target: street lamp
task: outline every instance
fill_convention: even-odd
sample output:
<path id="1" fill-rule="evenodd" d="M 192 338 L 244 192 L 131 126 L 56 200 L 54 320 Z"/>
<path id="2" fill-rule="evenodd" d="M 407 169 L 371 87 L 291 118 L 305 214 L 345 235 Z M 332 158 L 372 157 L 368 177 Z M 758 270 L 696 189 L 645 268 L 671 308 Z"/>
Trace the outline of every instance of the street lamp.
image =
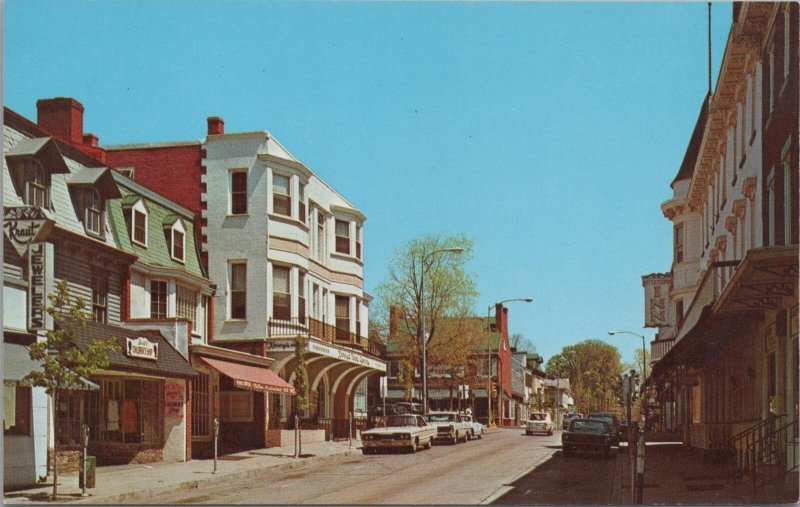
<path id="1" fill-rule="evenodd" d="M 435 250 L 427 254 L 422 256 L 422 266 L 420 278 L 420 304 L 421 324 L 420 328 L 422 335 L 422 357 L 423 407 L 423 412 L 428 413 L 427 364 L 427 345 L 428 337 L 425 331 L 424 290 L 424 277 L 426 269 L 426 263 L 428 259 L 433 257 L 436 253 L 448 253 L 461 254 L 464 248 L 458 247 L 446 248 Z"/>
<path id="2" fill-rule="evenodd" d="M 647 399 L 645 387 L 647 382 L 646 354 L 645 336 L 635 333 L 628 331 L 609 331 L 607 335 L 613 336 L 617 334 L 626 334 L 638 337 L 642 339 L 642 365 L 643 369 L 642 402 L 645 418 L 646 423 L 647 411 Z"/>
<path id="3" fill-rule="evenodd" d="M 491 309 L 508 302 L 513 302 L 517 301 L 529 303 L 533 302 L 532 296 L 527 298 L 515 298 L 503 300 L 493 305 L 488 306 L 487 313 L 487 326 L 489 326 L 489 320 L 491 316 Z M 498 418 L 498 422 L 502 423 L 502 385 L 500 364 L 498 355 L 498 382 L 499 386 L 498 393 L 498 404 L 497 404 L 500 417 Z M 491 394 L 490 389 L 487 392 L 487 397 L 488 405 L 487 416 L 488 420 L 487 425 L 491 424 Z M 488 381 L 489 387 L 491 387 L 491 356 L 487 341 L 488 367 Z"/>

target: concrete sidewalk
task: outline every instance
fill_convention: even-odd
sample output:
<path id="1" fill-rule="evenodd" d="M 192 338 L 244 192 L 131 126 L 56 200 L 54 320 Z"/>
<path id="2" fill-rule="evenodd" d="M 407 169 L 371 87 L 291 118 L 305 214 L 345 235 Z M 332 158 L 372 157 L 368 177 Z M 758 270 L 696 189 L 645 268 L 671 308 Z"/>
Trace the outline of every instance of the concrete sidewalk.
<path id="1" fill-rule="evenodd" d="M 213 459 L 201 459 L 180 463 L 160 463 L 98 467 L 96 473 L 96 487 L 87 490 L 90 496 L 85 498 L 81 497 L 81 490 L 78 486 L 78 473 L 59 474 L 59 503 L 88 503 L 105 504 L 128 503 L 148 503 L 154 496 L 181 489 L 193 489 L 202 484 L 248 478 L 263 477 L 273 473 L 294 469 L 334 463 L 360 453 L 361 441 L 353 440 L 351 449 L 348 441 L 338 442 L 324 442 L 303 444 L 303 458 L 293 458 L 294 447 L 277 447 L 253 450 L 222 456 L 217 463 L 218 472 L 213 474 Z M 48 483 L 25 489 L 4 492 L 4 504 L 26 504 L 48 502 L 52 489 L 52 475 Z"/>
<path id="2" fill-rule="evenodd" d="M 713 504 L 724 505 L 751 504 L 747 488 L 740 484 L 735 488 L 730 480 L 724 464 L 707 459 L 701 450 L 684 447 L 681 443 L 653 442 L 646 444 L 643 501 L 644 505 L 663 504 L 705 505 Z M 611 503 L 617 505 L 632 505 L 630 466 L 627 446 L 623 444 L 617 457 L 617 469 Z"/>

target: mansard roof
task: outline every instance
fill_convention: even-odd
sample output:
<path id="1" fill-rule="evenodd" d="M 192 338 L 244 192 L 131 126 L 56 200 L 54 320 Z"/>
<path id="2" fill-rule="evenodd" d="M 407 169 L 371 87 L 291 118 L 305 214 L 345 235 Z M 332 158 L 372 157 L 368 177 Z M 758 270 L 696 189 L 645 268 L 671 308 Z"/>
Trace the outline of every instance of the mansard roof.
<path id="1" fill-rule="evenodd" d="M 699 114 L 682 162 L 678 172 L 671 184 L 672 188 L 677 181 L 692 178 L 699 153 L 708 116 L 708 107 L 710 96 L 707 93 L 702 102 Z"/>

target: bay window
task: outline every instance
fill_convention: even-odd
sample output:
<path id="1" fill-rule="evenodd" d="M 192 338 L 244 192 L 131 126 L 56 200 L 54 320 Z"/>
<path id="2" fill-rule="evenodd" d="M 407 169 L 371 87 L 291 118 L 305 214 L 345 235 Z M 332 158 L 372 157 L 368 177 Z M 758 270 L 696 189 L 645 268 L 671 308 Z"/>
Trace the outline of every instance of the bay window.
<path id="1" fill-rule="evenodd" d="M 273 265 L 272 274 L 273 272 L 273 318 L 283 320 L 289 320 L 291 317 L 291 302 L 290 279 L 290 268 L 282 266 Z"/>
<path id="2" fill-rule="evenodd" d="M 151 280 L 150 285 L 150 317 L 153 319 L 163 319 L 167 317 L 167 310 L 168 288 L 167 282 L 162 280 Z"/>
<path id="3" fill-rule="evenodd" d="M 350 245 L 349 222 L 337 219 L 335 222 L 335 228 L 336 242 L 335 246 L 336 252 L 350 255 Z"/>
<path id="4" fill-rule="evenodd" d="M 273 174 L 273 211 L 274 213 L 286 216 L 291 216 L 291 202 L 290 177 L 278 174 Z"/>

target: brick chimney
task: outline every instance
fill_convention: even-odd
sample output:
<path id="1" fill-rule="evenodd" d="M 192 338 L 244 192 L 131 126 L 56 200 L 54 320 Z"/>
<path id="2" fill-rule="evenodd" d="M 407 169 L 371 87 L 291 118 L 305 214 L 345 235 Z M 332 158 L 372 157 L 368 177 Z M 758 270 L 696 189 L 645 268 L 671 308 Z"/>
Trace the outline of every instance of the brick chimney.
<path id="1" fill-rule="evenodd" d="M 82 104 L 75 99 L 62 97 L 58 97 L 50 99 L 42 99 L 37 101 L 37 121 L 38 125 L 53 134 L 73 144 L 78 145 L 83 144 L 83 118 L 84 108 Z"/>
<path id="2" fill-rule="evenodd" d="M 90 147 L 98 147 L 99 143 L 99 137 L 92 133 L 87 133 L 83 135 L 83 144 Z"/>
<path id="3" fill-rule="evenodd" d="M 207 117 L 208 128 L 207 133 L 209 135 L 219 135 L 224 134 L 224 120 L 220 117 L 217 116 Z"/>
<path id="4" fill-rule="evenodd" d="M 500 332 L 504 337 L 508 335 L 508 309 L 501 304 L 497 304 L 495 310 L 496 319 L 495 324 L 496 332 Z"/>

